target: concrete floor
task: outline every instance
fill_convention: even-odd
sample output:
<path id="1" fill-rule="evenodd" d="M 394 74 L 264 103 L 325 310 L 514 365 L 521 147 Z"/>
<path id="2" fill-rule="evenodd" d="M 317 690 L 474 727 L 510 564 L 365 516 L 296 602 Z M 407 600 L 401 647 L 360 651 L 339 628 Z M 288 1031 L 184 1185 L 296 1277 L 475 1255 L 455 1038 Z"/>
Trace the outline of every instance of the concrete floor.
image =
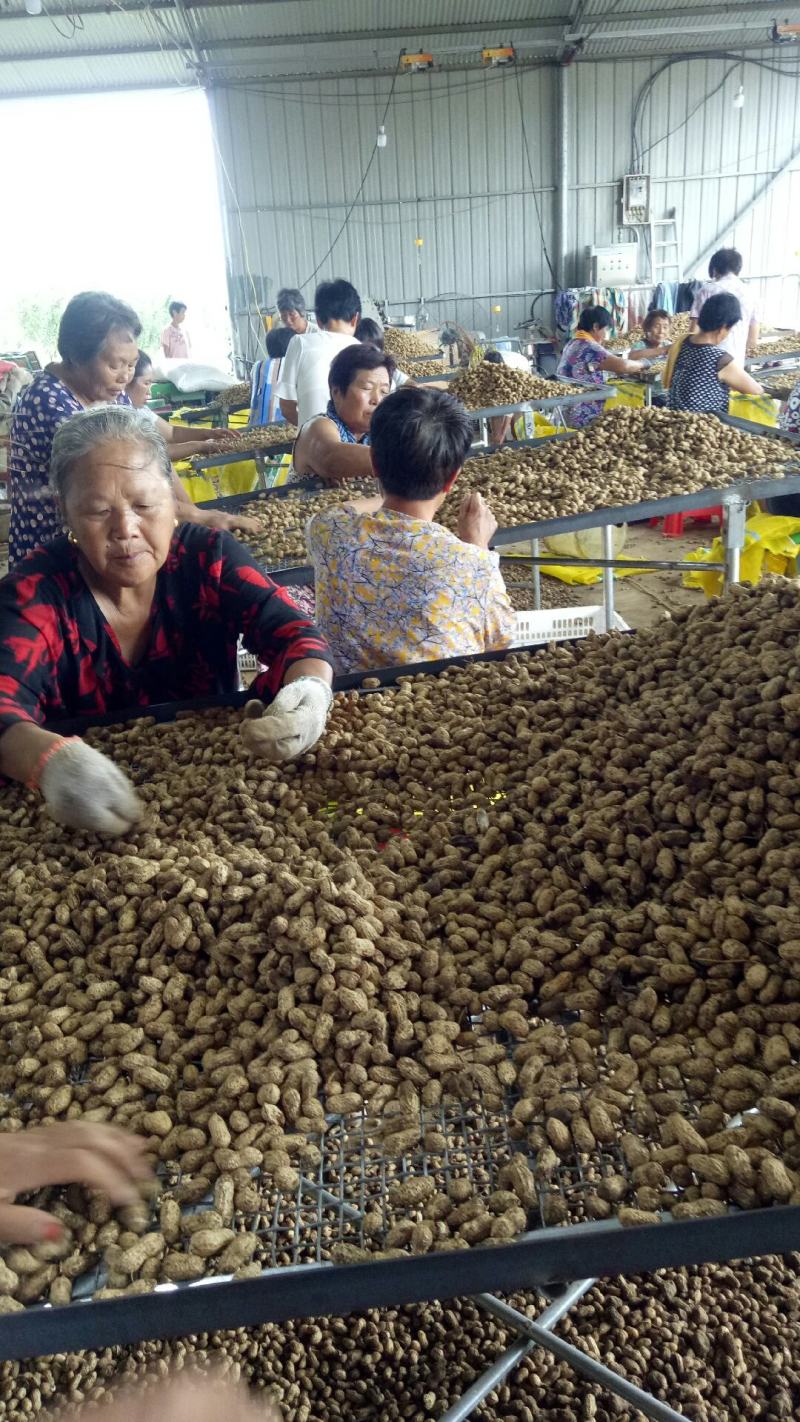
<path id="1" fill-rule="evenodd" d="M 615 579 L 615 609 L 631 627 L 647 627 L 681 608 L 699 604 L 705 600 L 705 594 L 699 590 L 687 589 L 682 585 L 682 572 L 665 571 L 624 577 Z M 716 527 L 706 524 L 688 525 L 687 536 L 665 539 L 659 527 L 654 528 L 644 525 L 629 525 L 623 556 L 683 560 L 690 551 L 710 544 L 717 532 Z M 563 599 L 563 606 L 602 603 L 602 584 L 598 583 L 578 588 L 559 583 L 567 594 Z M 555 579 L 543 579 L 549 589 L 553 588 Z M 547 598 L 548 605 L 558 605 L 558 598 Z"/>

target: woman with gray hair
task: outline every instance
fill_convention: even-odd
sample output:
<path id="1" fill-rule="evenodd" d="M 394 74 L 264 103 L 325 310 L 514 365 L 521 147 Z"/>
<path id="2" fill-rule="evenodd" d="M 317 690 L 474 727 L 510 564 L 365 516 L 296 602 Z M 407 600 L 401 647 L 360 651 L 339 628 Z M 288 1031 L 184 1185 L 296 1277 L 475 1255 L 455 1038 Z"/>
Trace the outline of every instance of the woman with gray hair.
<path id="1" fill-rule="evenodd" d="M 132 784 L 107 758 L 77 738 L 59 736 L 56 723 L 64 719 L 236 691 L 238 639 L 268 667 L 252 685 L 257 700 L 246 705 L 242 729 L 244 749 L 273 761 L 287 760 L 312 747 L 322 734 L 331 702 L 331 654 L 315 627 L 228 532 L 178 522 L 171 483 L 171 466 L 164 442 L 151 421 L 130 407 L 108 405 L 78 414 L 58 428 L 54 439 L 49 479 L 70 533 L 32 552 L 0 584 L 0 773 L 41 792 L 52 817 L 75 828 L 121 835 L 138 820 L 142 808 Z"/>

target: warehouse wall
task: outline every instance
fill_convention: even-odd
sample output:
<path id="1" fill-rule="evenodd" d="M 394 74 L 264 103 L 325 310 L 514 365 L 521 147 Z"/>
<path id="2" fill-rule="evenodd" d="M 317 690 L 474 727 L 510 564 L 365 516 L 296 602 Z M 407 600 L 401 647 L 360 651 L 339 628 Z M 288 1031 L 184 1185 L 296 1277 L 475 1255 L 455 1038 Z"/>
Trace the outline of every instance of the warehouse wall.
<path id="1" fill-rule="evenodd" d="M 388 147 L 379 151 L 344 234 L 318 276 L 349 275 L 364 295 L 406 303 L 410 314 L 420 289 L 415 237 L 423 237 L 422 270 L 425 298 L 447 293 L 524 292 L 550 286 L 521 137 L 515 76 L 493 73 L 405 76 L 399 84 L 387 123 Z M 313 273 L 342 224 L 372 150 L 389 88 L 385 80 L 369 81 L 286 86 L 278 97 L 232 89 L 211 92 L 212 115 L 230 184 L 222 180 L 235 310 L 242 310 L 246 282 L 245 244 L 261 300 L 270 301 L 281 284 L 298 285 Z M 552 245 L 555 157 L 550 130 L 555 88 L 555 71 L 544 69 L 519 73 L 529 146 L 545 234 Z M 489 329 L 489 299 L 428 306 L 434 319 L 446 316 Z M 531 301 L 498 299 L 504 308 L 502 325 L 522 320 Z"/>
<path id="2" fill-rule="evenodd" d="M 794 153 L 791 169 L 779 179 L 746 219 L 723 235 L 746 255 L 747 269 L 752 275 L 793 273 L 800 270 L 798 227 L 800 216 L 800 110 L 797 80 L 729 60 L 701 59 L 674 65 L 656 79 L 642 128 L 646 151 L 642 166 L 653 178 L 654 215 L 663 217 L 670 208 L 678 209 L 685 276 L 705 275 L 706 261 L 699 272 L 693 262 Z M 581 64 L 570 71 L 570 122 L 569 269 L 573 281 L 585 275 L 585 245 L 617 241 L 619 181 L 631 166 L 631 114 L 640 87 L 661 61 L 616 62 L 611 64 Z M 782 305 L 797 298 L 797 281 L 763 283 L 763 297 L 773 308 L 774 320 L 787 316 Z M 736 110 L 732 100 L 741 83 L 745 92 L 745 107 Z M 752 56 L 776 64 L 775 49 Z M 703 98 L 722 83 L 718 92 L 705 104 Z M 597 124 L 586 118 L 596 112 L 602 117 Z"/>
<path id="3" fill-rule="evenodd" d="M 427 307 L 435 320 L 447 316 L 486 330 L 509 329 L 528 313 L 532 293 L 553 285 L 544 254 L 520 128 L 517 83 L 520 87 L 543 232 L 555 263 L 559 71 L 542 69 L 405 76 L 398 82 L 387 122 L 388 145 L 377 153 L 348 223 L 330 258 L 322 259 L 345 219 L 371 153 L 388 92 L 388 80 L 306 82 L 271 89 L 218 88 L 209 95 L 225 175 L 221 176 L 232 302 L 240 348 L 254 353 L 254 341 L 243 314 L 253 304 L 249 270 L 261 305 L 269 305 L 280 285 L 306 283 L 309 297 L 318 278 L 345 273 L 367 294 L 413 311 L 420 288 L 415 237 L 422 236 L 422 282 Z M 675 206 L 680 214 L 685 275 L 695 275 L 692 262 L 800 146 L 800 115 L 796 81 L 751 66 L 714 59 L 677 64 L 658 77 L 644 118 L 645 168 L 652 173 L 655 215 Z M 631 117 L 635 97 L 660 60 L 576 64 L 566 71 L 569 122 L 566 275 L 569 284 L 586 280 L 586 246 L 619 240 L 619 180 L 631 167 Z M 799 270 L 800 156 L 732 235 L 753 274 L 786 274 Z M 793 278 L 762 283 L 769 319 L 794 320 L 799 283 Z M 746 106 L 738 111 L 731 101 L 742 81 Z M 502 316 L 491 318 L 493 300 L 503 307 Z M 763 56 L 775 64 L 774 49 Z"/>

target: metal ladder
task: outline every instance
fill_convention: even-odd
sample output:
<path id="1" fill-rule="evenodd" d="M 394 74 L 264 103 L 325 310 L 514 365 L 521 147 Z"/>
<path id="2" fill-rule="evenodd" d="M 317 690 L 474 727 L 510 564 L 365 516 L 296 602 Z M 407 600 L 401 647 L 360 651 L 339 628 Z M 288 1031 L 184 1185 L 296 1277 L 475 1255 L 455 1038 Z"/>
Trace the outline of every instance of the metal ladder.
<path id="1" fill-rule="evenodd" d="M 650 225 L 650 241 L 651 279 L 654 285 L 663 281 L 681 281 L 682 271 L 680 236 L 676 209 L 672 209 L 670 216 L 660 219 L 652 219 Z"/>

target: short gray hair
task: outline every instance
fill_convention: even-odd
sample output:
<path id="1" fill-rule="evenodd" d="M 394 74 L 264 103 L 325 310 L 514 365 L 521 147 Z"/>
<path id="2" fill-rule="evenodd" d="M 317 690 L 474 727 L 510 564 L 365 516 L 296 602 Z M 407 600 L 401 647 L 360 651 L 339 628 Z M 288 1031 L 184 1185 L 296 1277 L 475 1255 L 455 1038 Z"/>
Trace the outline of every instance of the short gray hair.
<path id="1" fill-rule="evenodd" d="M 172 467 L 165 442 L 152 416 L 131 406 L 109 404 L 78 412 L 58 427 L 54 437 L 50 462 L 49 476 L 51 488 L 61 501 L 65 499 L 74 469 L 98 444 L 113 441 L 126 441 L 138 444 L 149 454 L 168 483 L 172 486 Z"/>

